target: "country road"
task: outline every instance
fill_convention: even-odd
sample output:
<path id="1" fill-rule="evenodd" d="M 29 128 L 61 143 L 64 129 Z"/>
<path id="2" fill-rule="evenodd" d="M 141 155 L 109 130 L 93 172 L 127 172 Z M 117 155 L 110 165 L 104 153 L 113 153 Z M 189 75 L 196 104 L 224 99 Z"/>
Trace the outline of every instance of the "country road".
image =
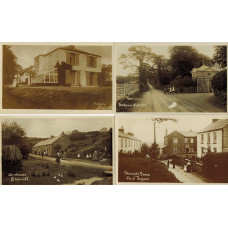
<path id="1" fill-rule="evenodd" d="M 117 102 L 117 111 L 120 112 L 226 112 L 226 110 L 217 106 L 214 97 L 213 93 L 180 93 L 171 95 L 162 93 L 164 92 L 156 89 L 149 85 L 150 89 L 146 92 L 138 94 L 134 97 L 134 99 L 126 104 L 123 102 Z"/>
<path id="2" fill-rule="evenodd" d="M 75 159 L 66 160 L 62 160 L 61 158 L 61 164 L 68 166 L 78 166 L 94 168 L 101 169 L 105 171 L 112 171 L 112 166 L 106 165 L 102 165 L 97 162 L 93 162 L 79 161 Z M 37 159 L 44 160 L 52 162 L 55 162 L 55 158 L 46 156 L 45 155 L 42 159 L 42 156 L 33 154 L 29 154 L 30 157 Z"/>

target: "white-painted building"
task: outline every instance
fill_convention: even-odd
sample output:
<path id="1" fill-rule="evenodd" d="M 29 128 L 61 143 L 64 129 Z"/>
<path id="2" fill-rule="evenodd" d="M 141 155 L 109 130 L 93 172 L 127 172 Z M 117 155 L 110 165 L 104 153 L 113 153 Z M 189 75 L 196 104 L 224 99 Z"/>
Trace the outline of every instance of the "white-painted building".
<path id="1" fill-rule="evenodd" d="M 197 133 L 197 157 L 201 157 L 205 155 L 208 151 L 217 153 L 224 152 L 228 152 L 228 119 L 213 119 L 212 123 L 201 131 Z"/>
<path id="2" fill-rule="evenodd" d="M 133 133 L 125 133 L 123 127 L 120 130 L 119 128 L 118 139 L 118 150 L 119 152 L 128 153 L 133 153 L 135 151 L 141 152 L 141 140 L 136 137 L 135 137 Z"/>
<path id="3" fill-rule="evenodd" d="M 51 83 L 49 84 L 59 83 L 58 78 L 58 69 L 56 66 L 57 63 L 62 64 L 60 63 L 64 62 L 70 65 L 72 69 L 65 69 L 65 74 L 64 83 L 66 84 L 80 86 L 98 86 L 98 78 L 101 71 L 101 56 L 83 51 L 75 48 L 74 46 L 68 46 L 66 47 L 60 47 L 48 53 L 43 55 L 39 55 L 34 58 L 34 65 L 36 74 L 31 80 L 31 84 L 36 83 Z"/>

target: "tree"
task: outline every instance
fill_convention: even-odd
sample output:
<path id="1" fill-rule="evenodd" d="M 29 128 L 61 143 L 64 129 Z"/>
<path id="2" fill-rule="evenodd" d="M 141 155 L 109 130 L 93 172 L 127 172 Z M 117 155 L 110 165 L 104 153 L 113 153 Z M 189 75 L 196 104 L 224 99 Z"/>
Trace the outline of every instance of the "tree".
<path id="1" fill-rule="evenodd" d="M 31 147 L 28 142 L 26 136 L 24 129 L 23 129 L 15 122 L 4 121 L 3 123 L 2 121 L 2 144 L 5 145 L 15 145 L 19 148 L 21 153 L 23 157 L 23 159 L 28 159 L 28 156 L 31 151 Z"/>
<path id="2" fill-rule="evenodd" d="M 2 144 L 5 145 L 20 145 L 22 142 L 25 135 L 25 133 L 24 129 L 21 128 L 15 121 L 11 122 L 7 121 L 3 121 L 5 122 L 2 122 Z"/>
<path id="3" fill-rule="evenodd" d="M 23 72 L 23 73 L 27 73 L 29 75 L 30 79 L 29 80 L 31 84 L 31 80 L 35 75 L 36 74 L 35 71 L 34 67 L 35 66 L 31 65 L 30 66 L 24 69 Z"/>
<path id="4" fill-rule="evenodd" d="M 55 66 L 58 70 L 58 81 L 59 85 L 66 85 L 66 79 L 65 81 L 66 75 L 66 70 L 69 69 L 67 70 L 72 70 L 72 65 L 65 63 L 67 62 L 62 61 L 60 65 L 59 61 L 58 61 Z"/>
<path id="5" fill-rule="evenodd" d="M 200 61 L 202 60 L 202 55 L 200 59 L 199 54 L 196 49 L 191 46 L 173 46 L 172 48 L 171 46 L 169 50 L 170 54 L 170 58 L 169 62 L 174 74 L 177 76 L 177 75 L 186 76 L 191 76 L 191 70 L 195 67 L 199 66 Z"/>
<path id="6" fill-rule="evenodd" d="M 215 46 L 214 49 L 213 61 L 218 64 L 221 68 L 223 68 L 227 67 L 227 46 Z"/>
<path id="7" fill-rule="evenodd" d="M 141 147 L 141 152 L 144 154 L 148 154 L 149 152 L 149 148 L 147 144 L 145 143 L 143 143 Z"/>
<path id="8" fill-rule="evenodd" d="M 120 64 L 123 64 L 124 65 L 124 69 L 126 69 L 130 67 L 134 67 L 136 70 L 138 74 L 139 78 L 139 83 L 142 87 L 144 90 L 147 86 L 148 74 L 147 68 L 148 70 L 148 64 L 151 63 L 154 53 L 152 53 L 152 49 L 148 47 L 144 46 L 132 46 L 128 49 L 128 53 L 126 54 L 122 54 L 119 59 L 120 60 Z"/>
<path id="9" fill-rule="evenodd" d="M 112 82 L 112 65 L 110 64 L 102 64 L 101 67 L 101 71 L 99 79 L 99 85 L 102 86 L 111 86 Z"/>
<path id="10" fill-rule="evenodd" d="M 8 45 L 3 45 L 3 85 L 5 85 L 12 84 L 13 82 L 14 77 L 18 70 L 17 59 L 16 57 L 10 48 L 10 46 Z"/>

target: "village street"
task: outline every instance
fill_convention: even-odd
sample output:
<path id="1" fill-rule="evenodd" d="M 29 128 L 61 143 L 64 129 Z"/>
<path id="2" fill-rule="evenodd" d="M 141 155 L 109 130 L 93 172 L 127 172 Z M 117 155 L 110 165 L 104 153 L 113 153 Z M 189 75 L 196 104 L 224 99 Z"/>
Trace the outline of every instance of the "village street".
<path id="1" fill-rule="evenodd" d="M 143 93 L 137 94 L 131 102 L 133 105 L 133 107 L 123 107 L 119 108 L 117 101 L 117 108 L 119 111 L 132 112 L 130 111 L 139 112 L 225 112 L 226 110 L 221 108 L 216 105 L 213 93 L 179 93 L 170 95 L 168 94 L 164 94 L 163 91 L 156 89 L 149 85 L 150 89 Z"/>
<path id="2" fill-rule="evenodd" d="M 201 183 L 201 184 L 205 183 L 209 183 L 209 181 L 207 179 L 200 176 L 195 173 L 188 173 L 184 171 L 182 167 L 176 165 L 174 170 L 172 163 L 171 165 L 171 162 L 169 166 L 169 171 L 173 173 L 179 181 L 186 184 L 190 183 L 192 184 L 197 183 Z M 163 161 L 163 163 L 167 164 L 167 161 Z"/>
<path id="3" fill-rule="evenodd" d="M 112 171 L 112 167 L 107 165 L 102 165 L 98 163 L 89 161 L 88 162 L 84 161 L 79 161 L 75 159 L 63 160 L 61 159 L 60 165 L 62 164 L 68 166 L 79 166 L 91 168 L 103 169 L 105 171 Z M 55 162 L 56 158 L 45 156 L 42 159 L 42 156 L 33 154 L 30 154 L 29 156 L 36 159 L 44 160 L 52 162 Z"/>

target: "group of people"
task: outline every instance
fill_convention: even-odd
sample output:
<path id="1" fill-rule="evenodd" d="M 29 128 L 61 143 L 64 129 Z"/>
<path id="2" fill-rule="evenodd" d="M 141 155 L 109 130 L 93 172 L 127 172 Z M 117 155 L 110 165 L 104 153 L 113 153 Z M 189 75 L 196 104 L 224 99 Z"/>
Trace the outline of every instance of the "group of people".
<path id="1" fill-rule="evenodd" d="M 175 170 L 175 160 L 172 160 L 173 167 Z M 167 162 L 167 166 L 169 169 L 170 160 L 169 162 L 169 158 Z"/>
<path id="2" fill-rule="evenodd" d="M 171 86 L 169 87 L 167 89 L 167 86 L 164 90 L 164 94 L 172 94 L 176 93 L 175 87 L 173 86 L 172 88 Z"/>

